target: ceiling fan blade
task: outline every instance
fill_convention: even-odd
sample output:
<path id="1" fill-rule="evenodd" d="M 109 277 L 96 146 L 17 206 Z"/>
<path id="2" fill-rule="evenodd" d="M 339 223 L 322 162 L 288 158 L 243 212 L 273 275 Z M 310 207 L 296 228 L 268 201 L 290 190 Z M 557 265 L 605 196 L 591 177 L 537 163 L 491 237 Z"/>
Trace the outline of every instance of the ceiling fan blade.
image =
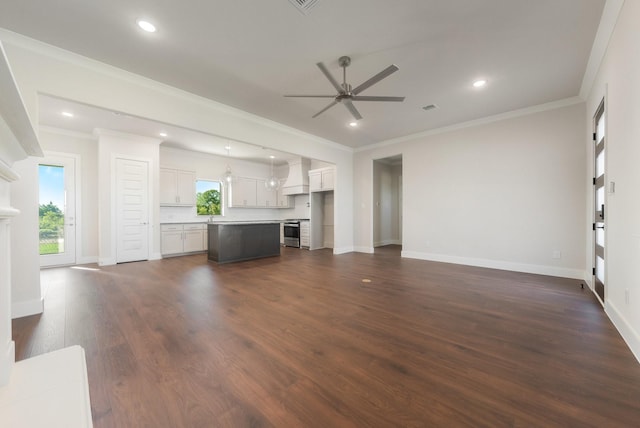
<path id="1" fill-rule="evenodd" d="M 356 95 L 366 89 L 395 72 L 399 70 L 399 69 L 394 63 L 379 73 L 369 79 L 354 89 L 352 90 L 352 94 Z"/>
<path id="2" fill-rule="evenodd" d="M 387 96 L 353 96 L 351 101 L 385 101 L 400 102 L 404 101 L 405 97 Z"/>
<path id="3" fill-rule="evenodd" d="M 343 92 L 343 88 L 342 87 L 330 73 L 328 69 L 326 67 L 322 62 L 320 62 L 316 64 L 331 83 L 337 91 L 339 93 Z"/>
<path id="4" fill-rule="evenodd" d="M 350 100 L 345 99 L 342 102 L 345 106 L 351 113 L 356 120 L 359 120 L 363 118 Z"/>
<path id="5" fill-rule="evenodd" d="M 334 98 L 337 96 L 333 95 L 282 95 L 285 97 L 298 97 L 317 98 Z"/>
<path id="6" fill-rule="evenodd" d="M 315 118 L 330 108 L 337 104 L 337 100 L 336 102 L 335 100 L 323 109 L 311 117 L 314 118 Z"/>

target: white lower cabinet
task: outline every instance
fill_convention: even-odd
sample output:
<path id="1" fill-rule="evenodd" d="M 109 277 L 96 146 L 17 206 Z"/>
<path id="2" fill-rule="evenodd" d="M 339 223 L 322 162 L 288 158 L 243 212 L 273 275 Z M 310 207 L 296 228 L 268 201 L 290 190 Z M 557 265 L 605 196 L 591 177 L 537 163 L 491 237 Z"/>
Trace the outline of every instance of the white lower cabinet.
<path id="1" fill-rule="evenodd" d="M 166 255 L 178 254 L 183 252 L 183 225 L 161 225 L 161 254 Z"/>
<path id="2" fill-rule="evenodd" d="M 204 228 L 202 224 L 184 224 L 184 233 L 183 250 L 185 253 L 190 252 L 196 252 L 204 250 L 203 243 Z"/>
<path id="3" fill-rule="evenodd" d="M 193 224 L 167 224 L 161 225 L 161 249 L 162 255 L 173 255 L 205 251 L 207 248 L 207 235 L 206 224 L 198 223 Z"/>

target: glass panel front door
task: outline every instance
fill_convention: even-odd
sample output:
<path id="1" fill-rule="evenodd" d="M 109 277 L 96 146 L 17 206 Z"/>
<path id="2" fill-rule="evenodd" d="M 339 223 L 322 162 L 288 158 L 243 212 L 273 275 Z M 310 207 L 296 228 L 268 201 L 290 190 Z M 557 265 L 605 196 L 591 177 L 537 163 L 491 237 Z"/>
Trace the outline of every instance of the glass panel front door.
<path id="1" fill-rule="evenodd" d="M 75 159 L 63 157 L 48 157 L 38 166 L 39 182 L 39 249 L 41 266 L 49 266 L 71 264 L 75 264 L 75 185 L 74 181 Z"/>
<path id="2" fill-rule="evenodd" d="M 65 205 L 64 172 L 64 167 L 56 165 L 48 165 L 40 164 L 39 169 L 40 201 L 39 202 L 39 243 L 40 255 L 47 255 L 64 253 L 65 249 L 64 217 Z"/>
<path id="3" fill-rule="evenodd" d="M 605 174 L 606 170 L 605 145 L 605 122 L 604 99 L 598 108 L 594 117 L 594 209 L 594 221 L 593 225 L 594 235 L 594 259 L 593 274 L 594 288 L 601 302 L 604 304 L 605 298 L 605 252 L 606 234 L 605 227 L 606 209 Z"/>

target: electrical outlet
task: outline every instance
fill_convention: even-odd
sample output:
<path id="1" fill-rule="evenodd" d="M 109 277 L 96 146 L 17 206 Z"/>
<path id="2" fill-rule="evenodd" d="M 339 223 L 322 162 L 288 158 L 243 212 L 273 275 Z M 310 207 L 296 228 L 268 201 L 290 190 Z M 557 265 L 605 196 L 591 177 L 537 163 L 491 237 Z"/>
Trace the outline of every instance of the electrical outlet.
<path id="1" fill-rule="evenodd" d="M 554 250 L 552 254 L 552 258 L 555 259 L 561 259 L 561 251 L 559 250 Z"/>

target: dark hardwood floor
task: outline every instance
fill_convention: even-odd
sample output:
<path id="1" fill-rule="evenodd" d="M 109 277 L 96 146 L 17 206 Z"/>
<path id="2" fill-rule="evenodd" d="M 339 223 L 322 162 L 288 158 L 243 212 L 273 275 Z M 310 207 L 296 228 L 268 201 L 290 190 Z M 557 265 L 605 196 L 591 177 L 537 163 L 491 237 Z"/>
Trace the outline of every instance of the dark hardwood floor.
<path id="1" fill-rule="evenodd" d="M 309 251 L 284 248 L 281 257 L 224 265 L 207 263 L 205 254 L 106 267 L 60 268 L 42 270 L 42 283 L 46 293 L 44 314 L 13 320 L 13 332 L 18 360 L 78 343 L 86 349 L 94 427 L 460 427 L 631 427 L 640 425 L 640 366 L 588 289 L 581 289 L 579 281 L 399 258 L 399 247 L 377 248 L 376 254 L 348 254 L 333 256 L 329 250 Z"/>

